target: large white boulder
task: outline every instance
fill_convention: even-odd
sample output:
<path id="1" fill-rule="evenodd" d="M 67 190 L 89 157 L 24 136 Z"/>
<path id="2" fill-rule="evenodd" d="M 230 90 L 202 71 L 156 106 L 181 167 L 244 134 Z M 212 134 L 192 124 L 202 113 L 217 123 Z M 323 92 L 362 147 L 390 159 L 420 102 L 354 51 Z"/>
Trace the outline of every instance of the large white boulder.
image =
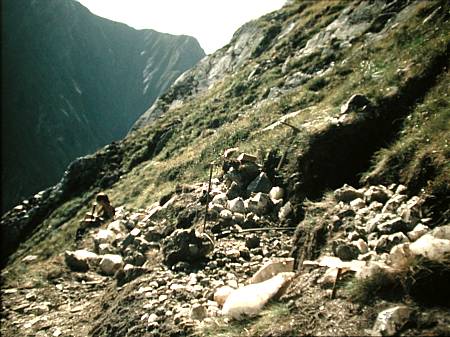
<path id="1" fill-rule="evenodd" d="M 416 255 L 421 255 L 429 259 L 438 261 L 443 260 L 445 256 L 450 255 L 450 240 L 437 238 L 430 234 L 425 234 L 417 240 L 409 245 L 410 252 Z"/>
<path id="2" fill-rule="evenodd" d="M 228 297 L 225 302 L 222 310 L 222 314 L 231 317 L 229 318 L 240 319 L 246 317 L 251 317 L 257 315 L 262 309 L 265 304 L 272 298 L 285 286 L 291 281 L 295 274 L 294 272 L 280 273 L 264 282 L 252 284 L 242 287 L 232 292 Z"/>
<path id="3" fill-rule="evenodd" d="M 215 302 L 216 302 L 221 306 L 223 305 L 228 297 L 235 289 L 229 286 L 222 286 L 216 290 L 213 296 Z"/>

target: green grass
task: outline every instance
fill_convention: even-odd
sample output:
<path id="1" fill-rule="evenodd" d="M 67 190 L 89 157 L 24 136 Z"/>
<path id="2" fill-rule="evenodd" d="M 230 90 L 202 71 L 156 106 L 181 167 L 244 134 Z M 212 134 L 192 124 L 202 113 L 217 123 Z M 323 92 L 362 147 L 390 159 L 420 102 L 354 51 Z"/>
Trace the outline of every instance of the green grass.
<path id="1" fill-rule="evenodd" d="M 267 333 L 273 329 L 278 330 L 284 326 L 289 324 L 289 309 L 285 303 L 274 303 L 267 305 L 257 317 L 240 320 L 234 320 L 228 321 L 222 317 L 215 318 L 211 323 L 202 323 L 195 333 L 195 336 L 210 337 L 239 337 L 260 336 Z"/>
<path id="2" fill-rule="evenodd" d="M 387 183 L 398 181 L 416 188 L 424 184 L 419 180 L 426 180 L 425 185 L 431 191 L 450 185 L 450 166 L 449 162 L 450 152 L 449 144 L 450 140 L 450 100 L 448 90 L 448 85 L 450 78 L 450 74 L 447 70 L 438 80 L 438 83 L 426 96 L 423 102 L 417 105 L 405 122 L 397 140 L 388 147 L 381 149 L 374 157 L 372 169 L 364 175 L 363 180 L 382 180 Z"/>

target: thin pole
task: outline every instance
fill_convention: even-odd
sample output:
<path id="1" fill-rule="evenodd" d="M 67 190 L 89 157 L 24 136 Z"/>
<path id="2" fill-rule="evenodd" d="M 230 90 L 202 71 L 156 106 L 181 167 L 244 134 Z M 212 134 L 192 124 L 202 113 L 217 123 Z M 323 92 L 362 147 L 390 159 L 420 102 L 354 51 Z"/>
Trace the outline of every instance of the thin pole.
<path id="1" fill-rule="evenodd" d="M 239 231 L 240 233 L 249 232 L 265 231 L 272 230 L 294 230 L 298 227 L 267 227 L 263 228 L 254 228 L 244 229 Z"/>
<path id="2" fill-rule="evenodd" d="M 206 197 L 205 214 L 203 228 L 203 232 L 205 232 L 207 219 L 208 214 L 209 198 L 211 187 L 212 176 L 213 170 L 213 163 L 210 163 L 210 173 L 209 178 L 208 189 Z"/>
<path id="3" fill-rule="evenodd" d="M 336 277 L 334 281 L 332 290 L 330 298 L 333 299 L 335 298 L 336 290 L 336 285 L 337 283 L 342 270 L 343 269 L 339 268 L 338 267 Z"/>

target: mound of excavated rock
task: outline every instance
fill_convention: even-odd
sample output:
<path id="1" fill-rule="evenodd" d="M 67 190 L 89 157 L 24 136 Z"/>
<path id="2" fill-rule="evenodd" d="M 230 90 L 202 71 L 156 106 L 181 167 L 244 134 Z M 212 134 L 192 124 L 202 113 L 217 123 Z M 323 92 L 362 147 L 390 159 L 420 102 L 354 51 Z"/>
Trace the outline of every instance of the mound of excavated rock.
<path id="1" fill-rule="evenodd" d="M 393 184 L 389 186 L 377 185 L 357 189 L 351 186 L 346 185 L 334 191 L 332 195 L 319 203 L 308 205 L 311 211 L 316 207 L 322 207 L 323 224 L 326 228 L 329 244 L 323 247 L 321 256 L 314 261 L 303 261 L 303 268 L 320 267 L 327 267 L 326 271 L 317 282 L 323 286 L 329 286 L 335 284 L 339 277 L 341 271 L 353 271 L 357 279 L 365 279 L 381 272 L 394 276 L 407 271 L 410 265 L 419 258 L 425 258 L 432 262 L 447 263 L 450 256 L 450 225 L 433 228 L 432 220 L 423 216 L 422 207 L 424 200 L 421 196 L 408 196 L 406 186 Z M 373 327 L 368 333 L 377 335 L 390 336 L 395 334 L 408 322 L 412 309 L 407 306 L 397 306 L 386 310 L 380 313 Z"/>

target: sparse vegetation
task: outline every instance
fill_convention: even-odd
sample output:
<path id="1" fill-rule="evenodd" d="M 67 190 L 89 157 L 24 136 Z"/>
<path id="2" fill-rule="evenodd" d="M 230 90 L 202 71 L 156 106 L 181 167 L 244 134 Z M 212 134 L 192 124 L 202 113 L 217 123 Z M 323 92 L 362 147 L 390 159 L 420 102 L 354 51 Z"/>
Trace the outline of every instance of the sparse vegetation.
<path id="1" fill-rule="evenodd" d="M 216 337 L 256 337 L 264 335 L 271 335 L 271 333 L 275 331 L 288 330 L 290 326 L 289 309 L 285 303 L 273 303 L 265 308 L 257 317 L 244 319 L 239 321 L 228 321 L 221 317 L 212 320 L 212 322 L 202 324 L 195 333 L 195 336 Z"/>
<path id="2" fill-rule="evenodd" d="M 349 299 L 361 305 L 369 305 L 380 298 L 393 301 L 397 301 L 408 296 L 415 299 L 419 304 L 428 305 L 449 306 L 445 300 L 448 296 L 448 291 L 445 286 L 450 279 L 450 260 L 442 261 L 434 261 L 421 257 L 415 257 L 408 261 L 402 266 L 393 272 L 387 272 L 383 270 L 378 271 L 368 278 L 362 279 L 357 279 L 353 278 L 345 283 L 344 289 L 347 293 Z"/>

